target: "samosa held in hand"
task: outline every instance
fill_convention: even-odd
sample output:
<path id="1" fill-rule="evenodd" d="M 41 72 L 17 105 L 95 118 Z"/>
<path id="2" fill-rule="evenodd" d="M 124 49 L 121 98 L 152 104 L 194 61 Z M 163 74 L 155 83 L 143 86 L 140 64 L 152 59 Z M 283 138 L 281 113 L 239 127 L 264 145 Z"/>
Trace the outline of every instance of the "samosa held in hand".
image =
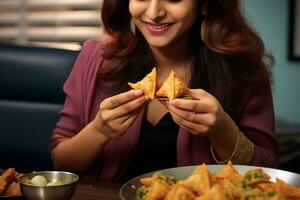
<path id="1" fill-rule="evenodd" d="M 145 76 L 142 80 L 137 82 L 138 83 L 128 83 L 130 87 L 131 87 L 136 90 L 143 90 L 146 95 L 151 99 L 153 100 L 155 96 L 156 86 L 156 68 L 153 68 L 151 72 Z"/>
<path id="2" fill-rule="evenodd" d="M 159 97 L 166 97 L 172 100 L 176 98 L 184 95 L 188 93 L 189 90 L 185 83 L 179 79 L 173 70 L 172 70 L 168 77 L 163 83 L 159 90 L 156 92 L 156 96 Z"/>

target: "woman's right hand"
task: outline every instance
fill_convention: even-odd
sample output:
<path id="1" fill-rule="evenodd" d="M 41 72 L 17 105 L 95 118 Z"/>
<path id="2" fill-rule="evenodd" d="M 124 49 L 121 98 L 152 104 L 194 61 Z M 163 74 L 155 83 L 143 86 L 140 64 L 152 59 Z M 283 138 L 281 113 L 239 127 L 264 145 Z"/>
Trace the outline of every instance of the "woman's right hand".
<path id="1" fill-rule="evenodd" d="M 130 126 L 135 120 L 145 104 L 148 100 L 147 96 L 145 96 L 142 90 L 131 90 L 126 92 L 110 97 L 106 99 L 101 102 L 99 110 L 96 117 L 92 122 L 101 135 L 105 136 L 108 140 L 109 139 L 116 137 L 122 134 L 127 131 Z"/>

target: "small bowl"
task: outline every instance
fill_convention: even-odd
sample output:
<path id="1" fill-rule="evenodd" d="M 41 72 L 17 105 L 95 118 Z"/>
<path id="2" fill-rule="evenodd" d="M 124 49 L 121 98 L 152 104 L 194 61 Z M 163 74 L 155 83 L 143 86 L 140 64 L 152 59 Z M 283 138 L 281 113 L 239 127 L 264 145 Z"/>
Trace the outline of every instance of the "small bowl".
<path id="1" fill-rule="evenodd" d="M 79 179 L 79 176 L 75 174 L 70 172 L 58 171 L 41 171 L 39 172 L 28 173 L 21 176 L 19 180 L 23 197 L 28 200 L 69 200 L 73 196 L 76 189 L 77 183 Z M 41 175 L 45 177 L 49 183 L 57 181 L 61 183 L 59 185 L 43 186 L 38 186 L 31 183 L 31 179 L 37 175 Z"/>

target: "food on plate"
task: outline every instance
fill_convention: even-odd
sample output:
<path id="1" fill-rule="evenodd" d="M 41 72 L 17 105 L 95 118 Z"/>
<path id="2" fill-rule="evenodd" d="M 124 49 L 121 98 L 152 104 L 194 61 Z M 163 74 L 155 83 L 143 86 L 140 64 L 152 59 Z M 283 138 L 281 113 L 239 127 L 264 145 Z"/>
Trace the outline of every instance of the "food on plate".
<path id="1" fill-rule="evenodd" d="M 143 178 L 142 177 L 141 182 L 144 186 L 145 187 L 141 188 L 137 194 L 138 197 L 139 195 L 139 199 L 143 199 L 141 198 L 146 194 L 147 194 L 147 198 L 145 198 L 145 200 L 158 199 L 164 199 L 168 192 L 176 182 L 176 178 L 175 180 L 174 178 L 163 174 L 159 172 L 155 173 L 154 173 L 152 177 L 147 178 Z"/>
<path id="2" fill-rule="evenodd" d="M 243 174 L 240 174 L 234 167 L 230 161 L 229 161 L 225 168 L 221 171 L 215 174 L 210 172 L 207 165 L 203 164 L 196 167 L 192 174 L 183 180 L 177 180 L 174 178 L 156 171 L 151 177 L 141 178 L 140 181 L 143 185 L 137 189 L 135 195 L 135 200 L 158 200 L 162 199 L 167 200 L 244 200 L 300 200 L 300 189 L 277 178 L 275 182 L 271 181 L 271 177 L 260 168 L 254 168 L 249 170 Z"/>
<path id="3" fill-rule="evenodd" d="M 138 90 L 143 90 L 146 95 L 152 100 L 156 97 L 164 97 L 170 99 L 170 100 L 183 96 L 186 98 L 190 99 L 191 97 L 187 95 L 189 90 L 188 88 L 183 81 L 180 80 L 173 70 L 170 73 L 168 77 L 163 83 L 160 88 L 156 91 L 156 68 L 153 68 L 151 72 L 145 76 L 142 80 L 137 82 L 138 83 L 128 83 L 131 88 Z"/>
<path id="4" fill-rule="evenodd" d="M 163 83 L 159 90 L 156 92 L 156 96 L 161 97 L 166 97 L 171 100 L 184 95 L 188 93 L 189 90 L 185 83 L 179 79 L 173 70 L 172 70 L 168 77 Z"/>
<path id="5" fill-rule="evenodd" d="M 156 88 L 156 68 L 154 67 L 150 73 L 145 76 L 142 80 L 136 83 L 128 83 L 131 88 L 138 90 L 143 90 L 146 95 L 151 99 L 154 99 Z"/>
<path id="6" fill-rule="evenodd" d="M 0 177 L 0 196 L 21 196 L 21 192 L 19 183 L 18 182 L 20 175 L 15 169 L 16 168 L 8 168 L 10 169 L 5 170 Z"/>

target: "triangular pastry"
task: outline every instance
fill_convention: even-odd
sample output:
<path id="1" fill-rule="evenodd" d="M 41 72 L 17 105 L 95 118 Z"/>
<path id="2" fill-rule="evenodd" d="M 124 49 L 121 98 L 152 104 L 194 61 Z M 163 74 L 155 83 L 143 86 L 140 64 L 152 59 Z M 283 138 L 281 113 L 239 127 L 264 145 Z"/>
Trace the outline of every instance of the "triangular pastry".
<path id="1" fill-rule="evenodd" d="M 146 95 L 151 99 L 154 99 L 156 87 L 156 68 L 154 67 L 150 73 L 145 76 L 142 80 L 137 82 L 138 83 L 128 83 L 130 87 L 131 87 L 136 90 L 143 90 Z"/>
<path id="2" fill-rule="evenodd" d="M 167 97 L 171 100 L 183 95 L 184 94 L 188 92 L 188 88 L 184 83 L 184 82 L 179 79 L 173 70 L 172 70 L 168 77 L 163 83 L 159 90 L 156 92 L 156 96 L 161 97 Z"/>

